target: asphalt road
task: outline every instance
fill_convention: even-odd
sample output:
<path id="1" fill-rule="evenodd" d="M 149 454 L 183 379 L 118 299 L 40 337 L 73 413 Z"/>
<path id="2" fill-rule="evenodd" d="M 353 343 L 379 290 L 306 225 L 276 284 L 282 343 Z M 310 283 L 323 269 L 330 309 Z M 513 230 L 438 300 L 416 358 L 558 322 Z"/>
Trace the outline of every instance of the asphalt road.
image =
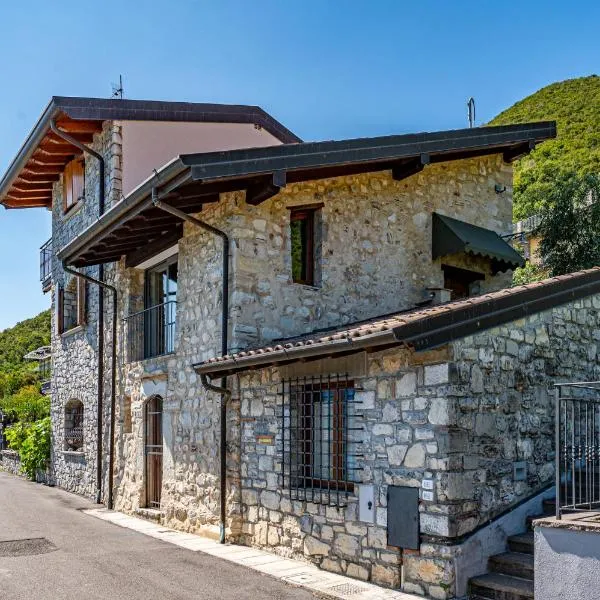
<path id="1" fill-rule="evenodd" d="M 97 506 L 73 494 L 39 485 L 0 471 L 0 600 L 117 600 L 266 599 L 315 600 L 311 592 L 291 586 L 265 575 L 198 552 L 193 552 L 86 515 L 80 510 Z"/>

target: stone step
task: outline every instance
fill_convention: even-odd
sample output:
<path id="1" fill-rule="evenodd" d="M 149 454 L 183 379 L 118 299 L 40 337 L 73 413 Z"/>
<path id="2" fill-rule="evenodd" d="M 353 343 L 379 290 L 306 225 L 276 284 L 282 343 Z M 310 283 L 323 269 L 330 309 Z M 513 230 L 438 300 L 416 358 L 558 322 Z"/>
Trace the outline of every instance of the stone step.
<path id="1" fill-rule="evenodd" d="M 543 500 L 543 510 L 544 514 L 550 516 L 555 514 L 556 506 L 556 500 L 554 499 L 546 499 L 548 500 Z"/>
<path id="2" fill-rule="evenodd" d="M 533 580 L 525 579 L 497 573 L 491 573 L 472 578 L 469 583 L 470 597 L 471 599 L 479 597 L 488 600 L 530 600 L 534 598 L 534 587 Z"/>
<path id="3" fill-rule="evenodd" d="M 543 518 L 544 518 L 548 515 L 545 514 L 537 514 L 539 515 L 528 516 L 526 519 L 527 530 L 529 531 L 533 531 L 533 521 Z"/>
<path id="4" fill-rule="evenodd" d="M 490 557 L 488 565 L 491 572 L 499 573 L 527 579 L 533 579 L 534 575 L 534 555 L 529 553 L 507 552 Z"/>
<path id="5" fill-rule="evenodd" d="M 533 555 L 534 549 L 534 536 L 533 532 L 528 532 L 521 534 L 516 535 L 508 537 L 508 545 L 509 549 L 513 552 L 529 554 Z"/>

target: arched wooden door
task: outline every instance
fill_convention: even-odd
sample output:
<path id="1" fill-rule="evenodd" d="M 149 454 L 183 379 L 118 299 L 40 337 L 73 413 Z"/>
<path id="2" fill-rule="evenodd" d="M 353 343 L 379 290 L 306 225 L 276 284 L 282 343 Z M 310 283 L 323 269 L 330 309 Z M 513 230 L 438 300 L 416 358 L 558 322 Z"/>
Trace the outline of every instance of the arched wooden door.
<path id="1" fill-rule="evenodd" d="M 162 464 L 163 446 L 162 423 L 162 398 L 156 395 L 148 399 L 145 406 L 145 471 L 146 493 L 146 507 L 151 508 L 160 509 L 162 481 Z"/>

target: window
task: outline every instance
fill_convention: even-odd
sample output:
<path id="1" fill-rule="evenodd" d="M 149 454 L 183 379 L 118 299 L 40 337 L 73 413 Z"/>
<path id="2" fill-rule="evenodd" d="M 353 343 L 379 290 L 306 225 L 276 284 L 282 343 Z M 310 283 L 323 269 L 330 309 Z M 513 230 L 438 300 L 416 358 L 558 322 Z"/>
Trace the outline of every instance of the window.
<path id="1" fill-rule="evenodd" d="M 317 254 L 319 250 L 318 240 L 316 238 L 317 223 L 320 217 L 319 209 L 322 205 L 306 207 L 295 207 L 291 209 L 290 218 L 291 256 L 293 282 L 308 285 L 316 285 L 315 268 L 317 264 Z"/>
<path id="2" fill-rule="evenodd" d="M 58 333 L 64 333 L 78 326 L 84 325 L 86 321 L 87 287 L 85 280 L 78 277 L 72 277 L 65 287 L 59 286 L 57 290 L 57 300 L 56 304 L 57 318 L 57 327 Z"/>
<path id="3" fill-rule="evenodd" d="M 84 198 L 85 190 L 85 162 L 83 156 L 73 160 L 66 165 L 64 173 L 63 206 L 64 212 L 68 211 L 80 201 Z"/>
<path id="4" fill-rule="evenodd" d="M 451 301 L 469 297 L 478 293 L 478 285 L 476 282 L 486 279 L 483 273 L 446 265 L 442 265 L 442 269 L 444 273 L 444 288 L 451 290 Z"/>
<path id="5" fill-rule="evenodd" d="M 144 310 L 131 315 L 126 319 L 128 356 L 129 361 L 138 361 L 175 352 L 178 275 L 177 255 L 157 266 L 147 270 L 145 274 L 145 283 Z"/>
<path id="6" fill-rule="evenodd" d="M 284 464 L 283 469 L 283 485 L 289 489 L 292 498 L 327 504 L 341 505 L 354 488 L 353 484 L 356 468 L 357 450 L 361 442 L 359 434 L 364 429 L 358 425 L 357 417 L 354 413 L 354 383 L 347 378 L 336 377 L 310 378 L 284 383 L 282 399 Z"/>
<path id="7" fill-rule="evenodd" d="M 70 451 L 83 451 L 83 430 L 84 408 L 83 403 L 78 400 L 72 400 L 67 403 L 65 410 L 64 432 L 65 436 L 65 450 Z"/>

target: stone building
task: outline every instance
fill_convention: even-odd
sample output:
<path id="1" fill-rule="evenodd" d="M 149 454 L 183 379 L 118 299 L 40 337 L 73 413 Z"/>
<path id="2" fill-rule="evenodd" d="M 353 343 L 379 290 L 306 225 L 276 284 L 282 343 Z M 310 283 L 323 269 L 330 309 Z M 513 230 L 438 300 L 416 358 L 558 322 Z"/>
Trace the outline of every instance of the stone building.
<path id="1" fill-rule="evenodd" d="M 600 272 L 594 271 L 509 290 L 510 272 L 523 260 L 500 236 L 511 233 L 512 160 L 555 134 L 554 123 L 541 123 L 305 144 L 258 108 L 55 98 L 0 184 L 0 200 L 6 207 L 45 206 L 53 209 L 53 377 L 54 477 L 60 486 L 179 529 L 264 547 L 286 556 L 302 556 L 326 569 L 437 598 L 461 597 L 469 578 L 486 570 L 486 560 L 506 539 L 509 515 L 536 509 L 552 480 L 552 381 L 559 376 L 584 376 L 598 367 L 589 347 L 594 340 Z M 83 163 L 74 143 L 87 143 L 104 158 L 104 179 L 100 182 L 97 158 L 85 150 Z M 39 186 L 49 165 L 54 164 L 52 180 Z"/>

